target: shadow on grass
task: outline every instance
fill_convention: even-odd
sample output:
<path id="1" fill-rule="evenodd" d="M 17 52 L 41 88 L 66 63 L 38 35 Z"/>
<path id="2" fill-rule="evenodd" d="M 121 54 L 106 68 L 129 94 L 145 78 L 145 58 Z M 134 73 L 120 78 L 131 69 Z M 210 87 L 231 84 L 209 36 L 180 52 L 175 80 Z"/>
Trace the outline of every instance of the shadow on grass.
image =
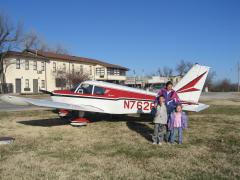
<path id="1" fill-rule="evenodd" d="M 152 141 L 152 137 L 151 135 L 153 131 L 153 129 L 149 127 L 145 124 L 133 121 L 128 121 L 127 124 L 128 128 L 138 133 L 147 140 L 150 141 Z"/>
<path id="2" fill-rule="evenodd" d="M 55 118 L 51 118 L 53 119 L 46 119 L 30 120 L 22 121 L 18 121 L 18 123 L 26 125 L 35 126 L 49 127 L 56 126 L 66 125 L 69 124 L 69 120 L 65 119 Z"/>
<path id="3" fill-rule="evenodd" d="M 148 122 L 152 120 L 148 118 L 150 117 L 148 116 L 143 116 L 145 115 L 138 117 L 134 116 L 122 115 L 115 115 L 105 114 L 95 113 L 97 114 L 90 113 L 86 113 L 85 117 L 91 121 L 91 122 L 96 123 L 100 121 L 115 122 L 131 122 L 135 121 L 144 122 Z M 44 119 L 32 120 L 18 121 L 18 123 L 26 125 L 35 126 L 49 127 L 54 126 L 58 126 L 65 125 L 70 123 L 69 119 L 71 119 L 74 117 L 70 116 L 69 117 L 63 118 L 54 118 Z M 142 125 L 144 125 L 143 123 Z"/>
<path id="4" fill-rule="evenodd" d="M 110 115 L 112 114 L 93 113 L 86 113 L 85 116 L 87 118 L 91 121 L 94 122 L 102 121 L 115 122 L 124 122 L 133 121 L 146 122 L 150 122 L 152 121 L 151 117 L 147 114 L 136 115 L 132 115 L 114 114 Z"/>

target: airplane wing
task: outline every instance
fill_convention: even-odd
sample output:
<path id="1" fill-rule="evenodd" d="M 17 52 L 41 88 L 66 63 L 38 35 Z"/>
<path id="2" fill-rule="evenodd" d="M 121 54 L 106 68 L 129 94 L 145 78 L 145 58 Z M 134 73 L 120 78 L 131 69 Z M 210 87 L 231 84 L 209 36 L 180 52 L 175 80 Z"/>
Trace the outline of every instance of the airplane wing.
<path id="1" fill-rule="evenodd" d="M 82 111 L 95 112 L 104 113 L 104 110 L 101 109 L 90 105 L 75 105 L 66 103 L 56 102 L 55 102 L 51 100 L 26 98 L 19 97 L 7 95 L 3 95 L 2 97 L 1 95 L 1 100 L 2 100 L 8 103 L 18 105 L 33 105 L 43 107 L 53 108 L 58 109 L 62 109 L 75 110 Z"/>

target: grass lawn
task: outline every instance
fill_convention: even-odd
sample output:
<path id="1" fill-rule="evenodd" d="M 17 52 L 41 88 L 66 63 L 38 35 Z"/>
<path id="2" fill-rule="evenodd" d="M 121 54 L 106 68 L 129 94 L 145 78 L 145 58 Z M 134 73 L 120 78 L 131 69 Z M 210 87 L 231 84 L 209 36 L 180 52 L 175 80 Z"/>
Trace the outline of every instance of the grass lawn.
<path id="1" fill-rule="evenodd" d="M 153 130 L 153 125 L 149 117 L 144 117 L 136 118 L 127 116 L 117 117 L 113 117 L 98 115 L 97 116 L 89 115 L 89 118 L 96 121 L 85 127 L 78 128 L 72 127 L 62 120 L 58 119 L 57 115 L 48 110 L 19 112 L 0 112 L 0 136 L 12 136 L 16 138 L 13 144 L 0 146 L 0 179 L 100 179 L 214 179 L 240 179 L 240 111 L 239 106 L 229 106 L 213 105 L 207 110 L 200 113 L 193 113 L 189 114 L 189 128 L 184 133 L 184 145 L 172 145 L 164 144 L 161 146 L 151 144 L 151 134 Z"/>

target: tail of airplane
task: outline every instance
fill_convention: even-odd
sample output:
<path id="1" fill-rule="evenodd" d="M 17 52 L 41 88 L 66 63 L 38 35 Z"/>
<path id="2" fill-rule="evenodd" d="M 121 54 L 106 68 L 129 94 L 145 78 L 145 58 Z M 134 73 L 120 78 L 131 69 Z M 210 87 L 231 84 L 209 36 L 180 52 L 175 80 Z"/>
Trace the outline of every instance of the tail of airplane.
<path id="1" fill-rule="evenodd" d="M 189 106 L 184 106 L 185 111 L 186 110 L 193 111 L 200 111 L 209 107 L 208 105 L 198 103 L 202 90 L 206 80 L 207 76 L 209 72 L 210 68 L 206 66 L 202 66 L 198 64 L 195 64 L 188 72 L 183 78 L 174 88 L 174 89 L 177 93 L 182 103 Z"/>

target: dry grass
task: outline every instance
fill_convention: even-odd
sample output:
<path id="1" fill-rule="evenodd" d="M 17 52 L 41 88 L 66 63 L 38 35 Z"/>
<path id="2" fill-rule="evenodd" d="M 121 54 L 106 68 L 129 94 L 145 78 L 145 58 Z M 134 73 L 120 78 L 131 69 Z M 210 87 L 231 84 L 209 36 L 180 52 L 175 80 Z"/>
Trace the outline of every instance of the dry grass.
<path id="1" fill-rule="evenodd" d="M 9 113 L 0 113 L 0 136 L 14 136 L 16 139 L 12 145 L 0 145 L 0 179 L 83 179 L 197 179 L 240 179 L 240 121 L 239 117 L 240 111 L 238 106 L 226 106 L 214 105 L 207 110 L 198 114 L 190 114 L 190 126 L 184 135 L 184 145 L 170 145 L 156 146 L 152 145 L 150 140 L 153 127 L 150 117 L 133 118 L 135 117 L 119 117 L 99 116 L 89 115 L 89 118 L 96 121 L 85 127 L 78 128 L 70 126 L 64 121 L 58 119 L 56 115 L 50 111 L 33 111 Z"/>

